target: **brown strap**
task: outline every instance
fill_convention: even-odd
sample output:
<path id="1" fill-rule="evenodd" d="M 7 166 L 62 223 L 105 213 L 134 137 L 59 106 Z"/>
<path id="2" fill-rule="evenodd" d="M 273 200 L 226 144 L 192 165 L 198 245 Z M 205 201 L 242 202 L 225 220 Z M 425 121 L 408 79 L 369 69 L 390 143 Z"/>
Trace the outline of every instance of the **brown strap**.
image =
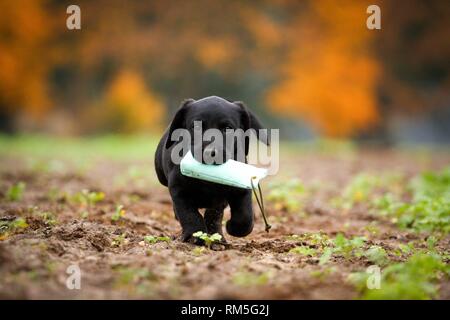
<path id="1" fill-rule="evenodd" d="M 268 233 L 272 225 L 268 224 L 265 213 L 265 209 L 263 199 L 262 191 L 259 182 L 258 185 L 259 197 L 258 199 L 258 194 L 256 193 L 256 189 L 253 183 L 254 176 L 251 179 L 251 184 L 253 192 L 257 201 L 259 207 L 262 214 L 265 225 L 265 231 Z"/>

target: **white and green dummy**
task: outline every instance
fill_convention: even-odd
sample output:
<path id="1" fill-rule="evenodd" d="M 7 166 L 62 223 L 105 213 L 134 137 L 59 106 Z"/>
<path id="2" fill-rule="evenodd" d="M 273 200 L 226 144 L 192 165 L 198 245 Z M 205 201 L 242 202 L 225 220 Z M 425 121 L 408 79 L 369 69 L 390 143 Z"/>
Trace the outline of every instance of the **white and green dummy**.
<path id="1" fill-rule="evenodd" d="M 180 169 L 182 174 L 189 177 L 239 188 L 252 189 L 262 213 L 265 225 L 265 230 L 268 231 L 271 227 L 267 222 L 265 215 L 264 205 L 262 196 L 262 192 L 259 184 L 260 180 L 267 176 L 268 170 L 264 168 L 260 168 L 244 163 L 236 161 L 231 159 L 220 165 L 212 165 L 204 164 L 196 160 L 190 151 L 183 157 L 180 163 Z M 257 186 L 259 193 L 259 199 L 256 191 Z"/>

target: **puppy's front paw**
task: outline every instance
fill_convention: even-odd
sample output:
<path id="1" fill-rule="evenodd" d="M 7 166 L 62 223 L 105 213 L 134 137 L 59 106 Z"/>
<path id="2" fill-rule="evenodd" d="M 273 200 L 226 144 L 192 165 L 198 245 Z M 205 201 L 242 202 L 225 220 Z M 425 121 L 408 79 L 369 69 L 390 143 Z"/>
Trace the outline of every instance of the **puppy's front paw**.
<path id="1" fill-rule="evenodd" d="M 240 222 L 241 223 L 237 223 L 231 220 L 227 221 L 226 226 L 227 233 L 233 236 L 238 237 L 244 237 L 251 233 L 253 229 L 253 222 L 252 220 Z"/>

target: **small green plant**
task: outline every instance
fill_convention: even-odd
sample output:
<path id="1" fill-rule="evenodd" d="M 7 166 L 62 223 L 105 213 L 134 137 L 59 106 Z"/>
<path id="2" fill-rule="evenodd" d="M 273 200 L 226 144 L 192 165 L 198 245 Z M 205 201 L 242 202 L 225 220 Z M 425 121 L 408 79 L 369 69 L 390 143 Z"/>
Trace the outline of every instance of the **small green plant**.
<path id="1" fill-rule="evenodd" d="M 336 254 L 342 255 L 347 258 L 351 257 L 352 254 L 358 257 L 362 256 L 362 248 L 367 240 L 363 237 L 355 237 L 351 239 L 347 239 L 343 234 L 339 233 L 333 241 L 334 247 L 333 253 Z"/>
<path id="2" fill-rule="evenodd" d="M 403 202 L 393 195 L 389 193 L 385 194 L 372 202 L 372 206 L 378 214 L 391 217 L 392 221 L 398 225 L 401 229 L 411 229 L 418 232 L 439 232 L 445 234 L 450 233 L 450 167 L 440 173 L 434 173 L 430 172 L 417 176 L 410 182 L 408 187 L 411 192 L 412 198 L 410 202 Z"/>
<path id="3" fill-rule="evenodd" d="M 22 199 L 24 191 L 25 191 L 26 185 L 24 182 L 18 182 L 10 187 L 7 192 L 6 195 L 6 199 L 9 201 L 19 201 Z"/>
<path id="4" fill-rule="evenodd" d="M 362 298 L 371 300 L 374 299 L 410 299 L 414 300 L 421 299 L 429 299 L 436 298 L 438 294 L 438 287 L 437 283 L 439 279 L 448 278 L 450 274 L 450 266 L 444 262 L 441 256 L 435 253 L 428 253 L 418 252 L 410 257 L 406 262 L 394 264 L 387 267 L 382 271 L 381 286 L 379 290 L 368 290 L 366 284 L 368 274 L 364 273 L 354 273 L 349 277 L 349 281 L 353 283 L 362 293 Z"/>
<path id="5" fill-rule="evenodd" d="M 382 266 L 386 265 L 389 261 L 387 252 L 382 247 L 378 246 L 371 246 L 369 249 L 364 252 L 364 256 L 371 262 L 377 265 Z"/>
<path id="6" fill-rule="evenodd" d="M 20 217 L 12 220 L 0 220 L 0 241 L 6 239 L 10 234 L 22 229 L 24 229 L 28 227 L 28 225 L 25 219 Z"/>
<path id="7" fill-rule="evenodd" d="M 121 219 L 121 218 L 125 216 L 126 211 L 123 209 L 123 205 L 118 205 L 115 210 L 114 214 L 111 216 L 111 220 L 114 222 L 116 222 Z"/>
<path id="8" fill-rule="evenodd" d="M 47 225 L 56 225 L 57 223 L 57 221 L 55 215 L 53 213 L 46 211 L 39 213 L 40 216 L 44 221 Z"/>
<path id="9" fill-rule="evenodd" d="M 361 203 L 367 201 L 370 197 L 375 188 L 380 185 L 380 181 L 378 177 L 366 173 L 362 173 L 355 176 L 350 182 L 339 197 L 335 198 L 332 202 L 334 206 L 339 208 L 346 209 L 350 209 L 356 204 Z"/>
<path id="10" fill-rule="evenodd" d="M 193 236 L 204 241 L 207 247 L 210 248 L 213 243 L 219 242 L 222 240 L 222 236 L 220 234 L 216 233 L 209 235 L 208 234 L 201 231 L 200 231 L 193 233 Z"/>
<path id="11" fill-rule="evenodd" d="M 169 242 L 172 240 L 169 237 L 165 236 L 153 236 L 149 235 L 144 237 L 144 242 L 150 244 L 154 244 L 158 242 Z"/>
<path id="12" fill-rule="evenodd" d="M 332 243 L 332 242 L 328 236 L 328 235 L 321 231 L 317 233 L 305 233 L 298 235 L 294 234 L 287 237 L 288 240 L 294 241 L 307 244 L 310 246 L 312 246 L 320 248 L 326 247 Z"/>
<path id="13" fill-rule="evenodd" d="M 298 246 L 292 249 L 288 252 L 298 254 L 304 256 L 314 256 L 317 254 L 317 250 L 316 249 L 305 246 Z"/>
<path id="14" fill-rule="evenodd" d="M 322 255 L 319 260 L 319 265 L 324 265 L 330 260 L 332 256 L 342 256 L 347 259 L 353 257 L 359 257 L 363 256 L 364 252 L 363 247 L 365 245 L 366 239 L 365 237 L 355 237 L 351 239 L 347 239 L 343 234 L 339 233 L 332 242 L 332 247 L 325 248 Z"/>
<path id="15" fill-rule="evenodd" d="M 126 238 L 126 233 L 122 233 L 122 234 L 117 236 L 112 240 L 111 245 L 113 247 L 119 247 L 123 245 L 128 243 L 128 240 Z"/>
<path id="16" fill-rule="evenodd" d="M 87 219 L 89 216 L 89 212 L 88 210 L 84 210 L 80 213 L 80 217 L 83 219 Z"/>
<path id="17" fill-rule="evenodd" d="M 106 195 L 102 192 L 90 191 L 88 189 L 84 189 L 80 192 L 76 193 L 70 197 L 71 201 L 75 203 L 90 207 L 101 201 L 103 201 Z"/>

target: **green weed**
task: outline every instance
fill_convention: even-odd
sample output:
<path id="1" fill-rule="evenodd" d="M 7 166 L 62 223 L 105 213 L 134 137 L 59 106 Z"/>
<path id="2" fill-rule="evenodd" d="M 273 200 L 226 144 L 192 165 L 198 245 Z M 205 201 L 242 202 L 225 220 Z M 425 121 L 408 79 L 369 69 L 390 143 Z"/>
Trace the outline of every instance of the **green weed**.
<path id="1" fill-rule="evenodd" d="M 169 237 L 165 236 L 153 236 L 149 235 L 144 237 L 144 242 L 150 244 L 154 244 L 158 242 L 169 242 L 172 240 Z"/>
<path id="2" fill-rule="evenodd" d="M 450 276 L 450 266 L 444 263 L 442 257 L 435 253 L 426 253 L 420 252 L 411 256 L 406 262 L 394 264 L 387 267 L 382 271 L 381 284 L 380 289 L 368 289 L 366 283 L 368 275 L 365 273 L 358 273 L 352 274 L 349 278 L 350 282 L 354 283 L 362 293 L 362 298 L 371 300 L 376 299 L 429 299 L 436 298 L 438 294 L 438 287 L 437 283 L 439 279 Z"/>
<path id="3" fill-rule="evenodd" d="M 216 233 L 209 235 L 208 234 L 201 231 L 200 231 L 193 233 L 193 236 L 204 241 L 207 247 L 210 248 L 213 243 L 220 242 L 222 238 L 222 237 L 220 234 Z"/>
<path id="4" fill-rule="evenodd" d="M 123 208 L 123 205 L 118 205 L 114 213 L 111 217 L 111 219 L 113 222 L 117 222 L 119 220 L 123 217 L 124 217 L 126 212 Z"/>
<path id="5" fill-rule="evenodd" d="M 19 201 L 22 199 L 26 186 L 27 185 L 23 182 L 18 182 L 10 187 L 7 192 L 6 195 L 6 199 L 9 201 Z"/>

